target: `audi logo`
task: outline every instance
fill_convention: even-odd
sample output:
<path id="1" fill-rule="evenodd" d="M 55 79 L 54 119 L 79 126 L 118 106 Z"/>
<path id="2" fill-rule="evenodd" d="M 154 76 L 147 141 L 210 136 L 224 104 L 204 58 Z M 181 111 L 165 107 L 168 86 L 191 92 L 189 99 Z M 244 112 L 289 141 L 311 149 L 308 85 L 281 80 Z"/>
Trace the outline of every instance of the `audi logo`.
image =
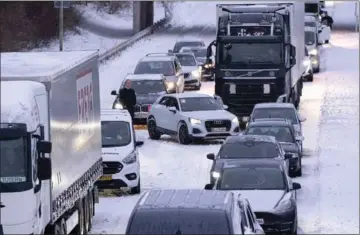
<path id="1" fill-rule="evenodd" d="M 223 121 L 214 121 L 214 124 L 220 125 L 218 124 L 223 124 Z"/>

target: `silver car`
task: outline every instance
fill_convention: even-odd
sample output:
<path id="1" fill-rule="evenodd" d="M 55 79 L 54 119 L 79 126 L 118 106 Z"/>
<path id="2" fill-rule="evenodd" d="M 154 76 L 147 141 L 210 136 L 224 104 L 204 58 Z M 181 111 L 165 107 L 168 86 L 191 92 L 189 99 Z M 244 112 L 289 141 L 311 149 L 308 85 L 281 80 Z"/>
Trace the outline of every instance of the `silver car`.
<path id="1" fill-rule="evenodd" d="M 183 71 L 180 63 L 174 54 L 164 53 L 152 53 L 148 54 L 139 61 L 135 69 L 134 74 L 163 74 L 166 79 L 167 86 L 170 92 L 174 92 L 179 93 L 184 92 L 185 84 Z"/>
<path id="2" fill-rule="evenodd" d="M 153 104 L 148 117 L 147 124 L 149 135 L 151 139 L 159 139 L 163 133 L 165 134 L 177 137 L 179 142 L 185 145 L 190 144 L 193 140 L 204 139 L 226 139 L 228 136 L 239 135 L 239 123 L 237 117 L 226 110 L 228 106 L 224 106 L 220 97 L 214 97 L 209 95 L 192 92 L 185 92 L 187 93 L 171 94 L 165 95 L 161 97 Z"/>
<path id="3" fill-rule="evenodd" d="M 177 53 L 175 54 L 181 64 L 183 73 L 184 73 L 185 85 L 186 88 L 193 88 L 196 90 L 200 90 L 201 86 L 201 67 L 199 66 L 193 53 Z"/>

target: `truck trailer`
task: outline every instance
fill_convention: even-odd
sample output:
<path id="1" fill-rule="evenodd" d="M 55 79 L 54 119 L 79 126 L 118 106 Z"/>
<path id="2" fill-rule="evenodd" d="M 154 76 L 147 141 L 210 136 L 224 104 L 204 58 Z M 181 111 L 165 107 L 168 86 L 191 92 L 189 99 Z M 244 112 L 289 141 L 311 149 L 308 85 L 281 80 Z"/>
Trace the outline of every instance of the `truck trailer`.
<path id="1" fill-rule="evenodd" d="M 94 183 L 102 176 L 101 139 L 100 103 L 98 60 L 98 51 L 75 51 L 73 52 L 27 52 L 1 53 L 1 77 L 0 160 L 0 197 L 2 206 L 0 220 L 4 234 L 68 234 L 72 232 L 78 234 L 86 234 L 90 230 L 95 209 L 94 205 L 99 201 L 97 188 Z"/>
<path id="2" fill-rule="evenodd" d="M 304 3 L 293 1 L 287 1 L 276 3 L 267 1 L 263 2 L 236 4 L 217 4 L 217 33 L 216 40 L 211 43 L 208 48 L 208 54 L 212 53 L 212 47 L 215 46 L 215 94 L 221 96 L 224 103 L 229 107 L 229 111 L 239 117 L 239 121 L 246 122 L 255 104 L 266 102 L 291 102 L 298 106 L 302 90 L 302 76 L 304 72 L 303 62 L 304 56 Z"/>

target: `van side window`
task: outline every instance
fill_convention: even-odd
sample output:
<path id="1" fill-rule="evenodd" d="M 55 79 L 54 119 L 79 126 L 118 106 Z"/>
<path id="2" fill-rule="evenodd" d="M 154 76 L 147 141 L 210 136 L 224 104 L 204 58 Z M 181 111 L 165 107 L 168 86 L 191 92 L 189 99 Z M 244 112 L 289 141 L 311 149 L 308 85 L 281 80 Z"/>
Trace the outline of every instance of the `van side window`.
<path id="1" fill-rule="evenodd" d="M 252 216 L 252 214 L 248 206 L 246 209 L 246 212 L 247 216 L 250 229 L 253 231 L 255 230 L 254 227 L 253 220 L 254 220 Z"/>

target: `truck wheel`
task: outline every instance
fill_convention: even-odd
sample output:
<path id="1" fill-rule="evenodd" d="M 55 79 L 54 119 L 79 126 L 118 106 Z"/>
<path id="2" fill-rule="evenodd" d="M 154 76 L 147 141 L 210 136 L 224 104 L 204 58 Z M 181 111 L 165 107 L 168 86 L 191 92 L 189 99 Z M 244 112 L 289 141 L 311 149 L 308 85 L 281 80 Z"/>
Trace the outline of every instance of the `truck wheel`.
<path id="1" fill-rule="evenodd" d="M 88 193 L 88 212 L 89 210 L 88 219 L 88 227 L 89 231 L 91 230 L 92 226 L 92 221 L 94 214 L 94 201 L 93 192 L 91 189 Z"/>
<path id="2" fill-rule="evenodd" d="M 155 140 L 159 140 L 161 136 L 161 134 L 157 129 L 157 127 L 156 122 L 154 118 L 152 118 L 148 121 L 147 126 L 150 139 Z"/>
<path id="3" fill-rule="evenodd" d="M 188 129 L 185 123 L 180 123 L 178 127 L 178 140 L 180 144 L 185 145 L 189 145 L 191 142 L 191 137 L 189 136 Z"/>
<path id="4" fill-rule="evenodd" d="M 75 228 L 75 234 L 81 235 L 82 234 L 86 234 L 85 231 L 84 227 L 85 221 L 84 211 L 83 200 L 81 199 L 79 199 L 76 204 L 77 204 L 78 216 L 78 223 Z"/>
<path id="5" fill-rule="evenodd" d="M 139 181 L 137 186 L 132 188 L 131 187 L 130 193 L 133 194 L 139 194 L 141 191 L 141 182 L 139 177 Z"/>

